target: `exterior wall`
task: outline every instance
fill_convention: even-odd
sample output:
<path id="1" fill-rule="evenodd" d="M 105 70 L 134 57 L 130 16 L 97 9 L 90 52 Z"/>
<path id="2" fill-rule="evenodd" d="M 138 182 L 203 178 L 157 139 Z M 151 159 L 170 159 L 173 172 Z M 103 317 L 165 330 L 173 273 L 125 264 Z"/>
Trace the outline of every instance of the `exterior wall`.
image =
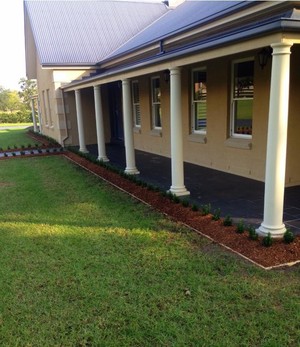
<path id="1" fill-rule="evenodd" d="M 42 124 L 41 126 L 43 134 L 55 139 L 61 144 L 68 135 L 67 124 L 64 109 L 64 104 L 63 95 L 60 87 L 64 84 L 88 74 L 92 71 L 84 70 L 65 70 L 43 69 L 38 61 L 36 69 L 37 69 L 37 80 Z"/>
<path id="2" fill-rule="evenodd" d="M 286 184 L 289 186 L 300 185 L 300 157 L 299 153 L 300 143 L 300 75 L 299 63 L 300 59 L 300 45 L 295 45 L 292 47 L 291 62 L 290 87 L 290 96 L 288 128 L 287 160 L 286 179 Z"/>
<path id="3" fill-rule="evenodd" d="M 262 71 L 257 61 L 255 61 L 255 88 L 253 118 L 253 136 L 251 140 L 241 139 L 232 141 L 229 136 L 231 94 L 230 90 L 231 80 L 231 66 L 232 60 L 256 56 L 254 51 L 244 56 L 229 56 L 225 58 L 216 59 L 185 67 L 182 70 L 182 102 L 184 161 L 259 180 L 264 180 L 266 144 L 270 76 L 271 66 L 270 62 Z M 170 110 L 169 85 L 163 79 L 161 73 L 162 111 L 162 129 L 161 136 L 151 130 L 151 103 L 150 76 L 139 77 L 140 87 L 140 95 L 142 115 L 140 133 L 135 133 L 135 148 L 142 150 L 170 157 Z M 205 142 L 202 136 L 191 134 L 190 116 L 191 112 L 191 103 L 190 99 L 191 82 L 190 77 L 192 68 L 207 67 L 207 87 L 208 91 L 207 102 L 207 132 Z"/>
<path id="4" fill-rule="evenodd" d="M 257 61 L 257 51 L 253 51 L 246 54 L 233 55 L 182 67 L 182 104 L 184 161 L 226 172 L 262 181 L 265 179 L 265 168 L 271 69 L 271 59 L 262 70 Z M 153 74 L 132 79 L 139 81 L 141 116 L 141 128 L 134 129 L 134 138 L 135 148 L 152 153 L 170 157 L 170 84 L 164 81 L 163 71 Z M 229 135 L 231 99 L 231 78 L 232 60 L 255 57 L 254 78 L 253 132 L 252 139 L 232 139 Z M 300 69 L 296 68 L 300 57 L 300 47 L 296 45 L 292 48 L 291 63 L 291 75 L 289 125 L 287 157 L 286 185 L 290 186 L 300 184 L 300 165 L 297 150 L 300 144 L 300 119 L 299 115 L 300 103 L 299 93 L 300 83 Z M 191 112 L 191 69 L 206 67 L 207 75 L 207 133 L 205 137 L 191 134 L 190 116 Z M 82 89 L 82 101 L 84 113 L 85 134 L 87 144 L 96 143 L 93 89 Z M 151 99 L 151 79 L 155 76 L 159 76 L 161 88 L 162 131 L 152 130 Z M 78 144 L 78 135 L 74 92 L 68 92 L 68 107 L 71 114 L 67 114 L 69 126 L 69 143 Z M 103 106 L 106 142 L 110 142 L 110 123 L 107 85 L 103 85 L 101 89 Z"/>
<path id="5" fill-rule="evenodd" d="M 87 145 L 97 143 L 95 112 L 93 89 L 91 88 L 81 90 L 84 129 L 86 142 Z M 66 116 L 68 127 L 68 137 L 65 141 L 65 145 L 79 145 L 78 130 L 76 112 L 75 95 L 75 91 L 64 93 L 65 108 L 66 112 Z M 105 132 L 105 140 L 107 143 L 110 142 L 110 123 L 108 101 L 108 95 L 107 86 L 105 85 L 101 87 L 102 102 Z"/>

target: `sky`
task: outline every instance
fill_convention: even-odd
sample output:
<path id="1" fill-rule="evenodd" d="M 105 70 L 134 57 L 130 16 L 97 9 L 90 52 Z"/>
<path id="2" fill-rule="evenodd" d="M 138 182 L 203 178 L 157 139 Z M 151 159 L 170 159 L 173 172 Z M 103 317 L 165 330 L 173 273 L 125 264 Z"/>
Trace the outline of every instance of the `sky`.
<path id="1" fill-rule="evenodd" d="M 23 11 L 23 0 L 0 0 L 0 78 L 0 86 L 1 86 L 7 89 L 15 90 L 19 90 L 18 83 L 21 77 L 26 77 L 25 68 L 24 28 Z"/>

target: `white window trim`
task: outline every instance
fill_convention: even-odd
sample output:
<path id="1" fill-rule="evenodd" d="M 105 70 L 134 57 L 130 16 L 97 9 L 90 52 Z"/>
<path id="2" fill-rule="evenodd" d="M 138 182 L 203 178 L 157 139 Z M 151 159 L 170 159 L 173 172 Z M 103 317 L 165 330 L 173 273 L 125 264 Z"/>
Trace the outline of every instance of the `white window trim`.
<path id="1" fill-rule="evenodd" d="M 158 79 L 160 83 L 160 76 L 154 76 L 152 77 L 151 78 L 151 103 L 152 113 L 151 111 L 152 117 L 152 130 L 162 130 L 162 126 L 159 126 L 161 127 L 155 125 L 155 105 L 160 105 L 160 109 L 161 107 L 161 102 L 154 102 L 153 99 L 153 80 Z M 161 89 L 161 82 L 160 84 L 160 91 Z M 161 120 L 162 122 L 162 119 Z"/>
<path id="2" fill-rule="evenodd" d="M 194 84 L 193 75 L 195 71 L 205 71 L 207 76 L 207 69 L 205 65 L 204 67 L 196 68 L 192 69 L 191 74 L 191 92 L 192 90 L 191 97 L 191 133 L 197 135 L 197 134 L 201 135 L 205 135 L 207 134 L 207 130 L 195 130 L 195 119 L 194 115 L 195 107 L 195 103 L 199 103 L 198 102 L 201 103 L 201 101 L 198 101 L 196 102 L 194 99 Z M 205 102 L 207 105 L 207 100 Z M 206 114 L 206 118 L 207 120 L 207 116 Z"/>
<path id="3" fill-rule="evenodd" d="M 241 59 L 233 60 L 231 66 L 231 97 L 230 118 L 230 136 L 231 138 L 242 139 L 252 139 L 252 135 L 242 134 L 238 134 L 234 133 L 234 101 L 239 99 L 238 98 L 234 99 L 234 66 L 235 64 L 249 61 L 253 61 L 254 64 L 256 59 L 252 56 L 249 57 Z M 253 98 L 243 98 L 240 100 L 254 100 L 254 95 Z M 252 122 L 253 120 L 253 113 L 252 115 Z M 253 78 L 254 80 L 254 75 Z"/>
<path id="4" fill-rule="evenodd" d="M 138 86 L 138 91 L 139 89 L 139 81 L 137 80 L 133 80 L 131 84 L 132 92 L 132 98 L 133 114 L 133 118 L 134 128 L 138 128 L 139 129 L 141 128 L 141 124 L 137 124 L 137 117 L 136 110 L 135 106 L 140 106 L 140 94 L 139 97 L 139 101 L 138 103 L 134 102 L 134 87 L 133 89 L 134 84 L 137 84 Z M 141 118 L 141 114 L 140 113 L 140 118 Z M 140 120 L 141 123 L 141 119 Z"/>

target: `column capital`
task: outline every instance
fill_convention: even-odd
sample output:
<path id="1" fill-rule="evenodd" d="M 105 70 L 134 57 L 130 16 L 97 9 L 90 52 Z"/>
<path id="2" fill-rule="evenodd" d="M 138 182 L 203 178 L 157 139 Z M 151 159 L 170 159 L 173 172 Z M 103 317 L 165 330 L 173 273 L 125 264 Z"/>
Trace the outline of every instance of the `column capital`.
<path id="1" fill-rule="evenodd" d="M 173 67 L 169 69 L 170 73 L 170 75 L 174 75 L 182 73 L 181 72 L 181 67 Z"/>
<path id="2" fill-rule="evenodd" d="M 291 54 L 291 50 L 290 49 L 293 45 L 293 43 L 287 42 L 279 42 L 281 43 L 277 43 L 271 44 L 271 46 L 273 50 L 272 55 L 289 54 Z"/>
<path id="3" fill-rule="evenodd" d="M 95 85 L 93 86 L 94 90 L 100 90 L 100 85 Z"/>

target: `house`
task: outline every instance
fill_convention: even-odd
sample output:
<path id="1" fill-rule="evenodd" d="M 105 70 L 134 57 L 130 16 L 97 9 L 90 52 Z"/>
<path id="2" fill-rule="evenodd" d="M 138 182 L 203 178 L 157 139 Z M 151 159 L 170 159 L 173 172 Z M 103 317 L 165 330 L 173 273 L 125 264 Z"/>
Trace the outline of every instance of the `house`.
<path id="1" fill-rule="evenodd" d="M 172 164 L 172 179 L 169 190 L 179 196 L 188 195 L 192 187 L 185 187 L 183 165 L 184 161 L 265 182 L 264 217 L 258 232 L 264 236 L 270 232 L 273 237 L 281 237 L 286 230 L 283 220 L 284 187 L 300 185 L 300 164 L 298 157 L 300 122 L 300 70 L 298 66 L 300 59 L 300 3 L 295 1 L 201 1 L 153 2 L 146 1 L 82 1 L 48 2 L 24 1 L 27 78 L 37 78 L 43 134 L 53 137 L 63 145 L 79 145 L 80 151 L 85 152 L 88 144 L 98 144 L 98 160 L 108 160 L 104 143 L 124 142 L 126 153 L 126 173 L 137 174 L 142 168 L 136 168 L 134 149 L 170 157 Z"/>

